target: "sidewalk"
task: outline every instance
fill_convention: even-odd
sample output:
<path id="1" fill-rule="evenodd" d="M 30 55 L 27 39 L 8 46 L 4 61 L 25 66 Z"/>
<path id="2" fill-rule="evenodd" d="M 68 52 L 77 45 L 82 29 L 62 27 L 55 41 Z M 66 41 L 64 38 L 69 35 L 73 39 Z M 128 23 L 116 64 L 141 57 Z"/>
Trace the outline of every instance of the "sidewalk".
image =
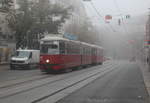
<path id="1" fill-rule="evenodd" d="M 144 64 L 140 63 L 140 67 L 142 72 L 145 84 L 147 90 L 150 97 L 150 73 L 149 68 L 146 64 Z M 150 100 L 150 99 L 149 97 L 149 102 Z"/>
<path id="2" fill-rule="evenodd" d="M 7 62 L 2 62 L 4 63 L 0 63 L 0 72 L 6 70 L 8 70 L 9 66 L 9 63 Z"/>
<path id="3" fill-rule="evenodd" d="M 10 63 L 6 62 L 2 62 L 1 64 L 0 62 L 0 65 L 8 65 Z"/>

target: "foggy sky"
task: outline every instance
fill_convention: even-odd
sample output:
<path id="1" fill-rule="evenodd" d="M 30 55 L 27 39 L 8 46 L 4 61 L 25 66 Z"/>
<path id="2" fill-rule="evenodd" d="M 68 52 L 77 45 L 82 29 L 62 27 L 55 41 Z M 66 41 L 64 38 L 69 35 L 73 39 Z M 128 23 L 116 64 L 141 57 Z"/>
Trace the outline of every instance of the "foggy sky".
<path id="1" fill-rule="evenodd" d="M 110 14 L 114 16 L 116 16 L 121 13 L 121 14 L 125 15 L 128 14 L 132 15 L 139 14 L 147 13 L 148 12 L 148 8 L 150 8 L 150 0 L 92 0 L 95 6 L 99 11 L 102 15 Z M 93 16 L 97 14 L 95 12 L 92 8 L 90 3 L 88 2 L 84 2 L 85 6 L 86 10 L 87 8 L 88 14 Z M 116 1 L 118 6 L 120 10 L 118 10 L 117 6 L 116 8 L 116 3 L 113 1 Z"/>
<path id="2" fill-rule="evenodd" d="M 130 58 L 135 54 L 136 54 L 135 51 L 140 51 L 138 50 L 140 49 L 135 47 L 135 44 L 132 45 L 128 44 L 128 40 L 134 40 L 139 43 L 142 38 L 144 38 L 145 30 L 145 24 L 148 16 L 148 12 L 149 12 L 148 8 L 150 8 L 150 0 L 93 0 L 92 1 L 94 5 L 97 9 L 102 17 L 99 17 L 89 2 L 84 2 L 85 7 L 89 16 L 93 22 L 93 24 L 95 24 L 99 25 L 100 34 L 104 36 L 99 37 L 102 38 L 103 42 L 103 46 L 108 54 L 113 57 L 118 56 L 118 58 L 123 58 L 121 57 L 127 58 L 125 57 Z M 113 16 L 113 20 L 111 20 L 110 25 L 114 28 L 116 32 L 113 32 L 107 24 L 103 20 L 105 15 L 106 15 L 109 14 Z M 123 18 L 124 24 L 123 26 L 123 22 L 119 27 L 118 23 L 118 19 L 122 17 L 117 15 L 122 14 Z M 131 18 L 126 20 L 125 15 L 129 15 L 127 14 L 131 15 Z M 117 4 L 114 2 L 115 1 L 117 2 Z M 136 49 L 135 50 L 133 49 L 136 48 Z"/>

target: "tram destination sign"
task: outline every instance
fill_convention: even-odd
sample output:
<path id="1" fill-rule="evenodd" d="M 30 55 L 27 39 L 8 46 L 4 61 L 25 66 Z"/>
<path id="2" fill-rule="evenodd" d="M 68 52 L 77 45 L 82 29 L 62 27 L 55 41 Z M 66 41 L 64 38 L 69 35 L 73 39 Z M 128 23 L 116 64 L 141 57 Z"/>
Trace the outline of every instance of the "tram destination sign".
<path id="1" fill-rule="evenodd" d="M 68 39 L 71 40 L 78 40 L 78 37 L 76 35 L 67 33 L 64 33 L 63 37 Z"/>

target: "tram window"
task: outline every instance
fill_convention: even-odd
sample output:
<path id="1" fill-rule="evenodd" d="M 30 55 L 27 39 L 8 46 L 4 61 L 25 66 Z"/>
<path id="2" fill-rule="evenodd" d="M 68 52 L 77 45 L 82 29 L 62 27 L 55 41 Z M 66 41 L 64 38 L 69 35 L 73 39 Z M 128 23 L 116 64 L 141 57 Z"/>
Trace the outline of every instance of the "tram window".
<path id="1" fill-rule="evenodd" d="M 83 54 L 86 55 L 87 55 L 87 49 L 85 48 L 83 48 Z"/>
<path id="2" fill-rule="evenodd" d="M 77 55 L 75 54 L 80 54 L 80 45 L 78 45 L 75 43 L 69 43 L 71 44 L 68 43 L 66 47 L 67 53 L 68 54 Z"/>
<path id="3" fill-rule="evenodd" d="M 83 55 L 85 55 L 85 51 L 86 51 L 84 47 L 83 49 Z"/>
<path id="4" fill-rule="evenodd" d="M 97 52 L 97 51 L 96 48 L 94 53 L 96 56 Z"/>
<path id="5" fill-rule="evenodd" d="M 76 53 L 79 54 L 80 54 L 80 45 L 76 45 Z"/>
<path id="6" fill-rule="evenodd" d="M 96 49 L 94 47 L 92 50 L 92 55 L 96 55 Z"/>
<path id="7" fill-rule="evenodd" d="M 46 45 L 41 45 L 41 53 L 46 54 L 58 54 L 59 53 L 58 49 L 58 45 L 54 44 L 46 44 L 48 45 L 44 44 Z"/>
<path id="8" fill-rule="evenodd" d="M 88 49 L 87 47 L 85 53 L 86 51 L 86 55 L 88 55 Z"/>
<path id="9" fill-rule="evenodd" d="M 91 50 L 92 49 L 88 48 L 88 54 L 91 55 Z"/>
<path id="10" fill-rule="evenodd" d="M 77 48 L 78 48 L 76 44 L 72 44 L 72 54 L 77 54 L 78 52 Z"/>
<path id="11" fill-rule="evenodd" d="M 68 47 L 66 47 L 67 53 L 68 54 L 70 54 L 70 44 L 69 46 L 68 42 L 66 46 Z"/>
<path id="12" fill-rule="evenodd" d="M 89 52 L 89 48 L 87 46 L 86 51 L 85 55 L 86 54 L 87 55 L 91 54 Z"/>
<path id="13" fill-rule="evenodd" d="M 98 56 L 100 56 L 100 50 L 98 50 L 97 53 Z"/>
<path id="14" fill-rule="evenodd" d="M 66 50 L 65 46 L 65 42 L 60 42 L 60 54 L 65 54 L 65 50 Z"/>
<path id="15" fill-rule="evenodd" d="M 41 53 L 45 53 L 44 54 L 48 52 L 48 47 L 43 45 L 42 47 L 41 45 Z"/>
<path id="16" fill-rule="evenodd" d="M 73 50 L 71 49 L 73 49 L 71 44 L 67 43 L 67 54 L 73 54 Z"/>
<path id="17" fill-rule="evenodd" d="M 80 54 L 80 46 L 78 44 L 74 44 L 73 46 L 74 52 L 74 54 Z"/>
<path id="18" fill-rule="evenodd" d="M 59 47 L 56 45 L 50 45 L 49 48 L 53 49 L 57 49 Z"/>

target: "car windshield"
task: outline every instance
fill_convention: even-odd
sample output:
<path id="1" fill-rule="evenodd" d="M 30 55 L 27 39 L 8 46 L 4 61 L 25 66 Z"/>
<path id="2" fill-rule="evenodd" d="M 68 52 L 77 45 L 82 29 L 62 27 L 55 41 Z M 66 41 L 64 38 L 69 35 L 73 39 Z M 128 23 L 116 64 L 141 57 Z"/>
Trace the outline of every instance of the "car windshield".
<path id="1" fill-rule="evenodd" d="M 15 57 L 20 58 L 29 58 L 31 52 L 27 51 L 16 51 Z"/>

